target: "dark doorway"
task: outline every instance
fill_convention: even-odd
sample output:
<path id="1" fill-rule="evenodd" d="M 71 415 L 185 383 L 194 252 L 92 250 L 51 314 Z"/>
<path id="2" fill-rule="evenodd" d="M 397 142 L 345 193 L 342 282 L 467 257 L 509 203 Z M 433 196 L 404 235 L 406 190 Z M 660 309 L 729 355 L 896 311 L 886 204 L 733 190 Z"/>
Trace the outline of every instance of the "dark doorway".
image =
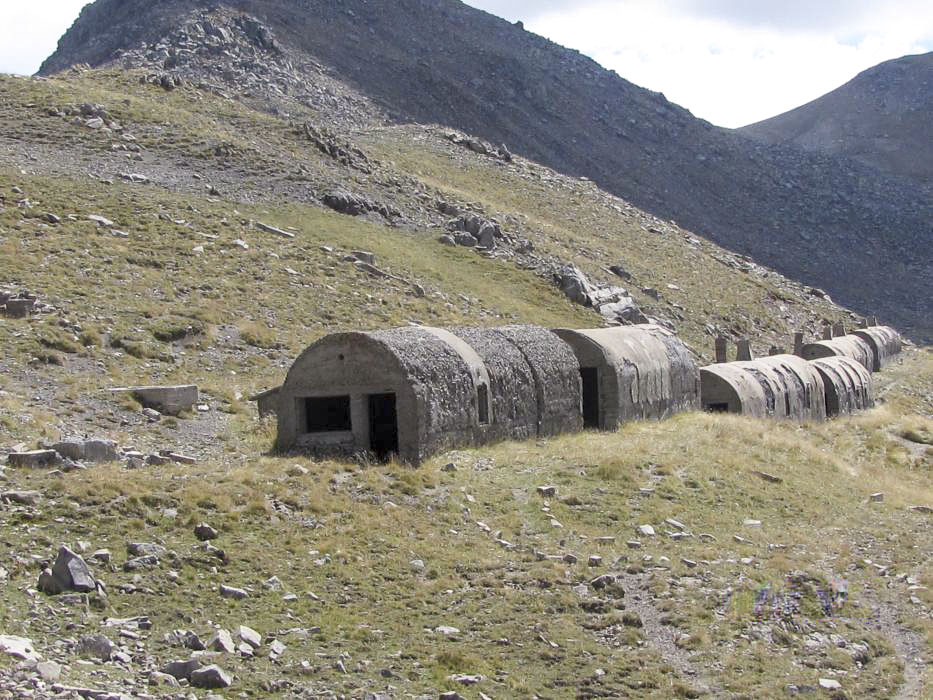
<path id="1" fill-rule="evenodd" d="M 707 411 L 714 413 L 729 413 L 729 403 L 711 403 L 706 406 Z"/>
<path id="2" fill-rule="evenodd" d="M 378 394 L 369 396 L 370 440 L 370 447 L 373 453 L 381 460 L 386 460 L 399 451 L 397 410 L 395 394 Z"/>
<path id="3" fill-rule="evenodd" d="M 600 428 L 598 368 L 581 368 L 580 372 L 582 380 L 582 395 L 584 426 L 587 428 Z"/>

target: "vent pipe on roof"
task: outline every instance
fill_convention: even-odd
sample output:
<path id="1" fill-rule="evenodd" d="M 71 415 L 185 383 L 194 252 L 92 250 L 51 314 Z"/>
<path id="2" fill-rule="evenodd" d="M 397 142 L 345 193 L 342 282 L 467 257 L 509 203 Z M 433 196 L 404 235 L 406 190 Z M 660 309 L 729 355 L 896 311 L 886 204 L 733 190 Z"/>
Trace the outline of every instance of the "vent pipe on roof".
<path id="1" fill-rule="evenodd" d="M 801 357 L 803 356 L 804 334 L 801 332 L 796 332 L 794 335 L 794 355 Z"/>
<path id="2" fill-rule="evenodd" d="M 833 337 L 833 331 L 831 325 L 827 325 L 823 327 L 822 334 L 822 340 L 831 340 Z"/>
<path id="3" fill-rule="evenodd" d="M 832 333 L 833 331 L 833 337 L 842 337 L 846 335 L 846 331 L 845 327 L 843 323 L 837 323 L 833 325 Z"/>
<path id="4" fill-rule="evenodd" d="M 715 362 L 719 364 L 728 362 L 728 340 L 723 336 L 718 336 L 715 340 Z"/>
<path id="5" fill-rule="evenodd" d="M 750 361 L 753 359 L 751 350 L 750 341 L 747 339 L 740 339 L 737 344 L 737 361 Z"/>

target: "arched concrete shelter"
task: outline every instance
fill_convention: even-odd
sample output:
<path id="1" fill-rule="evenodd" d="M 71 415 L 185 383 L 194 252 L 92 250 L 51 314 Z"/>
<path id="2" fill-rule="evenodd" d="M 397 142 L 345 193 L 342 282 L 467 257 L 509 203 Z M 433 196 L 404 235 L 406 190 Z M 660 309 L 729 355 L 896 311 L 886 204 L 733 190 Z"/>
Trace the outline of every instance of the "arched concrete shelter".
<path id="1" fill-rule="evenodd" d="M 453 447 L 479 445 L 510 438 L 520 439 L 581 429 L 579 366 L 571 350 L 552 333 L 532 326 L 510 326 L 497 329 L 443 329 L 419 326 L 385 331 L 346 333 L 325 337 L 305 350 L 292 367 L 279 393 L 278 450 L 303 450 L 320 455 L 348 456 L 369 451 L 382 458 L 394 454 L 406 462 L 417 463 L 430 455 Z"/>
<path id="2" fill-rule="evenodd" d="M 872 349 L 868 342 L 860 337 L 850 334 L 806 344 L 802 347 L 802 357 L 806 360 L 838 356 L 848 357 L 862 364 L 868 371 L 872 371 L 874 364 L 874 358 Z"/>
<path id="3" fill-rule="evenodd" d="M 900 334 L 892 328 L 887 326 L 874 326 L 854 331 L 852 335 L 859 337 L 869 345 L 872 351 L 873 359 L 872 365 L 869 369 L 874 372 L 880 371 L 893 357 L 902 351 L 902 342 Z"/>
<path id="4" fill-rule="evenodd" d="M 757 417 L 774 417 L 805 421 L 810 420 L 822 420 L 826 418 L 825 390 L 822 377 L 812 364 L 793 355 L 782 354 L 755 360 L 711 365 L 700 370 L 702 403 L 704 410 L 735 413 Z"/>
<path id="5" fill-rule="evenodd" d="M 828 417 L 850 414 L 858 410 L 870 408 L 873 404 L 873 390 L 871 373 L 856 361 L 846 357 L 831 357 L 813 360 L 811 363 L 820 374 L 823 380 L 826 399 L 826 412 Z"/>
<path id="6" fill-rule="evenodd" d="M 555 333 L 569 345 L 578 359 L 581 369 L 584 424 L 588 427 L 614 431 L 622 422 L 644 418 L 660 418 L 699 407 L 699 375 L 697 366 L 686 347 L 673 333 L 658 325 L 642 325 L 586 330 L 556 329 Z"/>

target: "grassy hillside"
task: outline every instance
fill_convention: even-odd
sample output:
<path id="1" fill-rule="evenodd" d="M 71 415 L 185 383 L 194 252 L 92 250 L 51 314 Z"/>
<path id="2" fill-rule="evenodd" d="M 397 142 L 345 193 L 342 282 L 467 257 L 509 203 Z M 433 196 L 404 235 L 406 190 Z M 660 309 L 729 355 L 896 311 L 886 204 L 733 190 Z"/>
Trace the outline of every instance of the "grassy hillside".
<path id="1" fill-rule="evenodd" d="M 438 127 L 371 127 L 343 137 L 366 157 L 352 166 L 330 157 L 301 135 L 300 123 L 320 115 L 272 116 L 189 85 L 170 92 L 139 82 L 139 74 L 82 72 L 47 81 L 0 78 L 0 286 L 36 293 L 44 307 L 30 319 L 0 319 L 0 454 L 75 435 L 103 437 L 142 451 L 181 450 L 198 462 L 129 469 L 123 462 L 64 473 L 0 468 L 0 633 L 29 636 L 43 655 L 61 663 L 65 685 L 166 695 L 181 693 L 153 671 L 191 654 L 171 634 L 181 628 L 208 639 L 216 627 L 251 626 L 265 637 L 254 659 L 223 653 L 212 660 L 235 675 L 226 696 L 281 697 L 432 697 L 449 688 L 466 697 L 784 697 L 787 688 L 837 679 L 846 697 L 924 697 L 931 636 L 930 516 L 909 506 L 932 505 L 933 357 L 914 348 L 878 377 L 881 406 L 855 418 L 804 426 L 695 414 L 660 423 L 636 423 L 612 434 L 595 433 L 444 454 L 422 466 L 344 464 L 270 455 L 275 426 L 257 419 L 245 397 L 280 382 L 298 351 L 326 332 L 411 323 L 492 325 L 517 321 L 553 326 L 598 326 L 600 316 L 563 298 L 548 275 L 555 265 L 574 262 L 595 280 L 624 284 L 648 313 L 670 321 L 701 358 L 709 358 L 713 334 L 750 335 L 760 353 L 802 327 L 814 334 L 824 320 L 854 321 L 849 312 L 797 285 L 578 180 L 567 178 L 519 158 L 508 164 L 458 147 Z M 50 598 L 33 590 L 39 573 L 63 542 L 82 550 L 110 549 L 113 561 L 93 568 L 107 586 L 107 601 Z M 436 202 L 497 219 L 511 240 L 531 242 L 530 253 L 506 242 L 493 255 L 440 244 L 446 221 Z M 197 382 L 204 410 L 152 422 L 136 403 L 108 388 L 147 383 Z M 401 216 L 343 216 L 321 206 L 321 195 L 338 187 L 393 206 Z M 124 129 L 108 133 L 51 113 L 93 101 Z M 125 572 L 128 542 L 156 542 L 169 550 L 153 568 Z M 0 693 L 49 690 L 0 654 Z M 122 647 L 126 657 L 89 663 L 78 640 L 100 632 Z M 204 520 L 217 529 L 226 560 L 202 548 L 191 531 Z M 384 276 L 370 275 L 347 258 L 358 249 L 372 251 Z M 104 620 L 148 615 L 153 628 L 124 632 Z M 848 599 L 825 610 L 823 596 L 840 577 L 848 582 Z M 238 602 L 218 595 L 221 584 L 247 589 L 249 597 Z M 622 283 L 606 268 L 621 264 L 633 278 Z M 273 638 L 287 648 L 270 658 Z"/>

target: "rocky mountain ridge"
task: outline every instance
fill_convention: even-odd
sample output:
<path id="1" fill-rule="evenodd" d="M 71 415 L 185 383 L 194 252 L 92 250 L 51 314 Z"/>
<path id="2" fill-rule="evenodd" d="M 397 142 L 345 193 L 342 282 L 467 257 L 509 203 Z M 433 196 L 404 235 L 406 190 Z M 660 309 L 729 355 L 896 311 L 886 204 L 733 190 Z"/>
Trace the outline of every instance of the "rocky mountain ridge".
<path id="1" fill-rule="evenodd" d="M 837 299 L 866 313 L 876 313 L 918 338 L 931 337 L 929 325 L 933 267 L 930 254 L 931 189 L 850 160 L 786 146 L 762 144 L 696 119 L 658 94 L 638 88 L 581 55 L 453 0 L 382 2 L 310 0 L 230 0 L 208 3 L 180 0 L 141 4 L 100 0 L 88 7 L 41 70 L 46 75 L 78 61 L 99 65 L 124 60 L 144 43 L 152 52 L 188 12 L 223 8 L 248 14 L 270 29 L 277 43 L 266 52 L 286 51 L 319 67 L 308 83 L 330 78 L 376 105 L 366 118 L 446 123 L 570 174 L 586 175 L 600 186 L 665 219 L 673 219 L 727 247 L 812 285 L 827 288 Z M 191 69 L 178 64 L 177 51 L 161 58 L 162 69 L 173 72 Z"/>
<path id="2" fill-rule="evenodd" d="M 741 128 L 739 132 L 764 143 L 794 145 L 812 151 L 844 156 L 891 174 L 912 178 L 928 185 L 933 183 L 933 108 L 933 52 L 888 61 L 863 72 L 851 81 L 824 96 L 784 114 Z"/>

